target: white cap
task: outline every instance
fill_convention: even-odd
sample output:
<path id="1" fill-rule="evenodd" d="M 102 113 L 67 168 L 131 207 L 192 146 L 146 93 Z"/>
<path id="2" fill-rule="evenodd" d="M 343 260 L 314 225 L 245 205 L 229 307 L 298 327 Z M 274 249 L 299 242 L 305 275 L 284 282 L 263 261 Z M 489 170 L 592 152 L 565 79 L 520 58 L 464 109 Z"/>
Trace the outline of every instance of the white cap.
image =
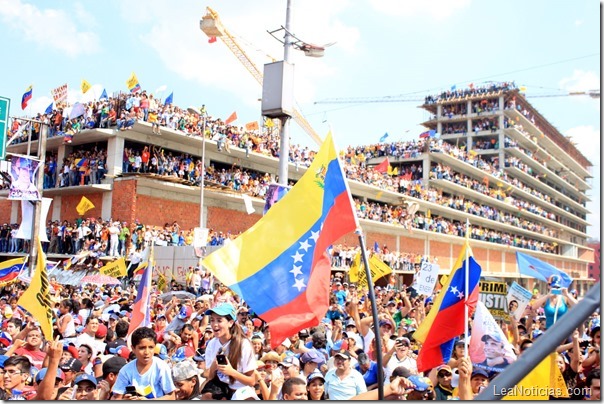
<path id="1" fill-rule="evenodd" d="M 232 400 L 241 401 L 246 400 L 252 398 L 255 400 L 260 400 L 255 391 L 252 387 L 248 386 L 244 386 L 236 390 L 233 395 L 231 399 Z"/>

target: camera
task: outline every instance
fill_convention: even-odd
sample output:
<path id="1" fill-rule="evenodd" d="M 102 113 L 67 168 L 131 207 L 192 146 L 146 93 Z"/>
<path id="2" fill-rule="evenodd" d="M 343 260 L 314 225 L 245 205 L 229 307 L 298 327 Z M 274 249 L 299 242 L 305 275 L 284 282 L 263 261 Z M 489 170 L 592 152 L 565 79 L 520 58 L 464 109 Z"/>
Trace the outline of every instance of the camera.
<path id="1" fill-rule="evenodd" d="M 125 394 L 127 395 L 136 396 L 140 396 L 140 395 L 136 390 L 135 386 L 130 385 L 132 386 L 127 386 L 125 390 Z"/>

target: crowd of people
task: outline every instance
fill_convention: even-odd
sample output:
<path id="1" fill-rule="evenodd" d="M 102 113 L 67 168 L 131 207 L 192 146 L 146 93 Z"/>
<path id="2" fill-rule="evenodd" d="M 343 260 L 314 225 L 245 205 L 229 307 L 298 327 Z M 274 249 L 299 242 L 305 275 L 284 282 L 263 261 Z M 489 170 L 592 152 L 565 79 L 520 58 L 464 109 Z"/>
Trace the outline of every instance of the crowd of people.
<path id="1" fill-rule="evenodd" d="M 137 288 L 133 281 L 119 286 L 84 284 L 74 286 L 62 285 L 50 280 L 54 339 L 45 340 L 39 323 L 18 305 L 18 299 L 27 286 L 18 281 L 0 289 L 0 399 L 55 400 L 157 399 L 172 400 L 297 400 L 373 400 L 378 398 L 378 355 L 382 358 L 385 397 L 390 399 L 425 400 L 471 399 L 490 383 L 497 383 L 497 377 L 505 367 L 496 371 L 493 364 L 501 364 L 501 339 L 494 337 L 489 341 L 484 337 L 487 358 L 492 370 L 470 360 L 464 349 L 464 335 L 458 336 L 451 359 L 429 370 L 418 371 L 417 357 L 423 346 L 413 335 L 433 308 L 437 291 L 426 297 L 405 284 L 399 290 L 391 279 L 386 287 L 375 287 L 381 352 L 377 351 L 370 298 L 365 288 L 359 289 L 339 272 L 331 278 L 330 305 L 321 324 L 294 333 L 278 345 L 271 343 L 271 329 L 240 297 L 218 282 L 195 282 L 196 278 L 208 278 L 201 268 L 192 268 L 186 276 L 186 286 L 191 295 L 161 294 L 154 280 L 150 294 L 150 324 L 129 332 L 133 304 L 137 298 Z M 556 349 L 557 363 L 572 399 L 600 399 L 600 315 L 596 311 Z M 513 316 L 501 322 L 502 331 L 518 357 L 522 355 L 581 299 L 575 292 L 561 287 L 559 278 L 551 277 L 545 295 L 534 291 L 533 299 L 519 322 Z M 334 259 L 346 264 L 346 246 L 339 246 Z M 406 257 L 417 266 L 422 257 Z M 385 256 L 389 254 L 387 247 L 379 252 Z"/>

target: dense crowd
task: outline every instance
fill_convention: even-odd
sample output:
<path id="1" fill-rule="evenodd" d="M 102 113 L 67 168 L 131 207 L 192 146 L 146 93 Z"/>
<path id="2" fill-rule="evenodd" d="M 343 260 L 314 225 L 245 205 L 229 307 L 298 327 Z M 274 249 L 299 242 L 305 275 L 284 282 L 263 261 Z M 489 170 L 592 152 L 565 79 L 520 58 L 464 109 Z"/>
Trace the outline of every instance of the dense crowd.
<path id="1" fill-rule="evenodd" d="M 392 278 L 386 287 L 375 287 L 382 352 L 377 352 L 370 299 L 365 289 L 359 289 L 339 274 L 332 276 L 330 304 L 320 325 L 299 331 L 271 350 L 271 330 L 241 298 L 196 267 L 187 272 L 185 287 L 191 295 L 161 294 L 153 281 L 149 304 L 151 323 L 128 334 L 137 289 L 132 281 L 122 286 L 91 285 L 64 286 L 51 279 L 51 291 L 54 339 L 46 341 L 36 320 L 23 311 L 16 302 L 27 285 L 17 282 L 0 289 L 0 399 L 54 400 L 159 399 L 244 400 L 248 399 L 279 400 L 308 399 L 317 400 L 378 399 L 377 358 L 381 354 L 385 380 L 384 395 L 390 399 L 425 400 L 470 399 L 490 383 L 496 383 L 500 370 L 486 370 L 470 361 L 464 349 L 464 335 L 459 336 L 450 360 L 424 372 L 418 371 L 417 356 L 422 347 L 413 334 L 433 307 L 436 295 L 424 296 L 404 284 L 399 290 Z M 600 316 L 595 312 L 557 348 L 557 364 L 573 399 L 599 399 L 600 359 Z M 559 287 L 559 279 L 550 278 L 548 292 L 542 295 L 536 291 L 521 320 L 500 321 L 502 331 L 519 357 L 581 298 L 574 291 Z M 501 365 L 503 341 L 494 341 L 486 362 Z M 334 261 L 348 261 L 346 246 L 338 246 Z M 422 257 L 410 257 L 416 272 Z M 386 258 L 389 253 L 386 247 L 379 251 Z"/>

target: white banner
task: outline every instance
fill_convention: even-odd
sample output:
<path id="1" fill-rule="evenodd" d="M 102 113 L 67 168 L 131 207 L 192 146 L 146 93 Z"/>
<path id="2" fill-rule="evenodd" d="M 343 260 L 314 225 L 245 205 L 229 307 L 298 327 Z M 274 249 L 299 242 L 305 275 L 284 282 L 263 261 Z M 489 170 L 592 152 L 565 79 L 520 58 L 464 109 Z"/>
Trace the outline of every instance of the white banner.
<path id="1" fill-rule="evenodd" d="M 431 263 L 427 261 L 423 261 L 421 265 L 421 269 L 415 278 L 415 284 L 413 287 L 417 292 L 418 294 L 426 296 L 431 296 L 433 292 L 438 277 L 438 273 L 440 269 L 439 265 Z"/>
<path id="2" fill-rule="evenodd" d="M 206 247 L 207 245 L 207 241 L 209 233 L 209 229 L 207 228 L 203 228 L 197 227 L 195 228 L 194 229 L 194 237 L 193 244 L 194 248 L 199 248 Z"/>
<path id="3" fill-rule="evenodd" d="M 248 215 L 254 213 L 255 213 L 255 209 L 254 209 L 251 197 L 247 194 L 244 194 L 242 195 L 246 210 L 246 211 Z"/>
<path id="4" fill-rule="evenodd" d="M 63 85 L 51 90 L 51 92 L 54 102 L 57 103 L 61 101 L 66 100 L 68 96 L 68 86 L 67 84 L 63 84 Z"/>
<path id="5" fill-rule="evenodd" d="M 469 355 L 471 360 L 475 367 L 479 367 L 491 373 L 495 373 L 503 371 L 508 365 L 516 360 L 512 345 L 483 302 L 479 300 L 475 311 L 469 347 Z"/>
<path id="6" fill-rule="evenodd" d="M 509 289 L 506 297 L 507 303 L 507 311 L 510 316 L 514 316 L 518 322 L 523 316 L 525 310 L 532 297 L 532 293 L 528 290 L 519 285 L 517 282 L 513 282 Z"/>
<path id="7" fill-rule="evenodd" d="M 32 203 L 28 201 L 22 200 L 21 204 L 22 214 L 22 219 L 16 238 L 29 240 L 31 239 L 34 216 L 34 207 Z M 42 209 L 40 217 L 39 236 L 41 242 L 48 242 L 46 231 L 46 219 L 52 199 L 53 198 L 42 198 Z"/>

